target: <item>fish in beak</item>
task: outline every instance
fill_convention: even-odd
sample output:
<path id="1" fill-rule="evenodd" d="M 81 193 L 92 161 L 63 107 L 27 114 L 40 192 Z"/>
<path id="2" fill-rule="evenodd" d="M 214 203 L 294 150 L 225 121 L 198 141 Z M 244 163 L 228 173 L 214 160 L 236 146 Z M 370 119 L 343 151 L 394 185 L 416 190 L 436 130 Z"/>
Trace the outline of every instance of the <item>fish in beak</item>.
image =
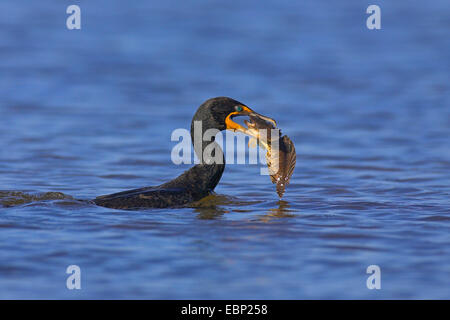
<path id="1" fill-rule="evenodd" d="M 280 198 L 282 197 L 293 173 L 296 163 L 296 155 L 295 146 L 288 136 L 282 136 L 280 131 L 277 127 L 276 121 L 268 117 L 259 114 L 249 109 L 248 111 L 242 110 L 247 114 L 238 114 L 241 115 L 248 115 L 250 121 L 244 120 L 247 129 L 237 123 L 234 130 L 248 135 L 253 138 L 249 142 L 249 148 L 258 144 L 262 147 L 267 150 L 266 159 L 272 183 L 276 184 L 276 191 Z"/>
<path id="2" fill-rule="evenodd" d="M 225 121 L 226 125 L 226 129 L 236 132 L 236 131 L 241 132 L 254 138 L 257 140 L 261 137 L 258 129 L 255 124 L 258 123 L 263 127 L 263 123 L 272 128 L 276 128 L 277 125 L 275 120 L 271 118 L 262 115 L 254 111 L 246 106 L 240 106 L 241 111 L 236 111 L 231 113 L 227 116 Z M 249 116 L 250 121 L 245 120 L 244 122 L 247 126 L 247 129 L 238 123 L 234 122 L 232 119 L 238 116 Z"/>

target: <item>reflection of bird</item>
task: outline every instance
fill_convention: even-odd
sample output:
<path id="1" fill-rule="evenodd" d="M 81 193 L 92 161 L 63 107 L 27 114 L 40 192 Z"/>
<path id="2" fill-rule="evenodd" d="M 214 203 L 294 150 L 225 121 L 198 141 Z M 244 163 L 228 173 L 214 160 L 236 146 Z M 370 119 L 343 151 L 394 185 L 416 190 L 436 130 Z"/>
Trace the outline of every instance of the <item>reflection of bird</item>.
<path id="1" fill-rule="evenodd" d="M 158 208 L 182 206 L 201 199 L 214 190 L 220 179 L 225 167 L 225 160 L 222 150 L 213 138 L 208 141 L 203 141 L 204 133 L 209 129 L 220 131 L 227 129 L 241 132 L 254 136 L 248 129 L 231 120 L 236 116 L 250 116 L 276 123 L 273 119 L 260 115 L 238 101 L 225 97 L 216 97 L 208 100 L 199 107 L 192 120 L 191 127 L 191 136 L 195 152 L 201 162 L 171 181 L 158 186 L 141 188 L 98 197 L 93 200 L 97 205 L 118 209 L 147 208 L 153 207 Z M 215 150 L 209 153 L 204 151 L 206 150 Z M 221 159 L 216 161 L 213 159 Z"/>

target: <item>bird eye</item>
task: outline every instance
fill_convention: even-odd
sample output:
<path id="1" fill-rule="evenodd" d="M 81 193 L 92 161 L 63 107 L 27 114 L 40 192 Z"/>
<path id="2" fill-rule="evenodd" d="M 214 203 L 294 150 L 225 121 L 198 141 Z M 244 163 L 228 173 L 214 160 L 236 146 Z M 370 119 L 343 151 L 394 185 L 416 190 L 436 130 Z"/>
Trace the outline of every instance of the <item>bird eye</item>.
<path id="1" fill-rule="evenodd" d="M 236 106 L 236 110 L 239 112 L 243 111 L 243 107 L 241 106 Z"/>

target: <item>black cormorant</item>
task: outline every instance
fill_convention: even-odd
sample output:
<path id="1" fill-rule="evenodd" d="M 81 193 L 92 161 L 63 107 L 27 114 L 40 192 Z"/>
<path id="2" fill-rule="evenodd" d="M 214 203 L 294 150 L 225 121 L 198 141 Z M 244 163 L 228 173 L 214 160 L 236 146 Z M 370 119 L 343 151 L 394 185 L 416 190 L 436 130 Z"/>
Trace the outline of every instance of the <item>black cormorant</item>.
<path id="1" fill-rule="evenodd" d="M 245 105 L 233 99 L 226 97 L 217 97 L 205 101 L 197 110 L 192 120 L 191 127 L 191 137 L 195 152 L 201 162 L 174 179 L 158 186 L 146 187 L 97 197 L 93 200 L 96 205 L 112 208 L 123 209 L 152 208 L 179 207 L 197 201 L 210 194 L 219 182 L 225 167 L 225 160 L 222 149 L 213 141 L 203 141 L 203 136 L 206 130 L 210 129 L 239 131 L 252 136 L 250 131 L 231 119 L 236 116 L 251 116 L 276 124 L 273 119 L 258 114 Z M 213 150 L 220 153 L 210 155 L 215 158 L 223 161 L 214 161 L 204 153 L 205 147 L 215 143 Z M 195 137 L 194 128 L 196 120 L 201 122 L 201 132 Z"/>

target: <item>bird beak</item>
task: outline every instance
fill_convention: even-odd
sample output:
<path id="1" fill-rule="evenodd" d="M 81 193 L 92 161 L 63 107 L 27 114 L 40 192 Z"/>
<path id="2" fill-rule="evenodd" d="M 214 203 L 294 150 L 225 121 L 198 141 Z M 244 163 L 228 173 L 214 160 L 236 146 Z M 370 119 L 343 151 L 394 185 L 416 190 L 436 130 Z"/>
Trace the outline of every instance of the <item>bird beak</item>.
<path id="1" fill-rule="evenodd" d="M 227 117 L 225 121 L 226 125 L 226 129 L 241 132 L 257 139 L 259 138 L 259 130 L 263 127 L 266 129 L 276 128 L 277 125 L 275 120 L 271 118 L 262 115 L 245 106 L 242 106 L 243 110 L 239 112 L 238 111 L 230 113 Z M 244 121 L 248 128 L 246 128 L 237 123 L 231 120 L 237 116 L 249 116 L 250 121 Z M 257 127 L 256 123 L 260 124 Z M 265 125 L 261 126 L 262 122 Z"/>

